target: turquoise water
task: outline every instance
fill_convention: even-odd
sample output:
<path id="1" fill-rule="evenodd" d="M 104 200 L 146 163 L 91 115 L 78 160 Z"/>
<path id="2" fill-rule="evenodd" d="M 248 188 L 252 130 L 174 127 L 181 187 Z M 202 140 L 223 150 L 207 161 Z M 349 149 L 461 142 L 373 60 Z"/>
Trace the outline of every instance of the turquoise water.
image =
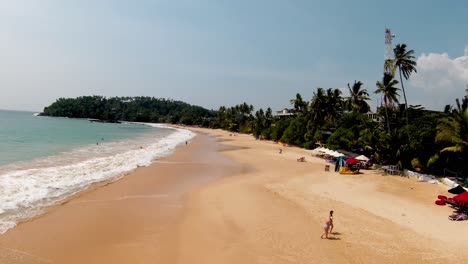
<path id="1" fill-rule="evenodd" d="M 39 214 L 43 208 L 52 205 L 69 196 L 85 189 L 96 182 L 117 180 L 127 172 L 141 166 L 148 166 L 155 159 L 169 155 L 174 151 L 177 145 L 182 144 L 194 136 L 192 132 L 180 129 L 169 128 L 162 125 L 150 124 L 126 124 L 92 123 L 85 119 L 73 119 L 35 116 L 33 112 L 21 112 L 0 110 L 0 235 L 15 226 L 17 221 Z"/>
<path id="2" fill-rule="evenodd" d="M 40 157 L 54 155 L 80 146 L 124 139 L 134 137 L 146 133 L 151 132 L 154 128 L 147 126 L 131 124 L 121 124 L 99 123 L 90 122 L 85 119 L 74 119 L 36 116 L 31 112 L 10 111 L 0 110 L 0 166 L 18 161 L 25 161 Z"/>

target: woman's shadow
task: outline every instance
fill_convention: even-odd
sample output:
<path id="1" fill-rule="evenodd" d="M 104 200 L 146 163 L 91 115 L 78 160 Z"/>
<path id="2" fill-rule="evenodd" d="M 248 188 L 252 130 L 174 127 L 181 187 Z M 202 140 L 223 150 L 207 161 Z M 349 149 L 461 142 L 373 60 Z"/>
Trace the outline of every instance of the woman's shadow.
<path id="1" fill-rule="evenodd" d="M 337 237 L 328 237 L 329 240 L 341 240 L 341 238 Z M 338 232 L 331 232 L 333 233 L 329 233 L 335 236 L 338 236 L 342 234 Z"/>

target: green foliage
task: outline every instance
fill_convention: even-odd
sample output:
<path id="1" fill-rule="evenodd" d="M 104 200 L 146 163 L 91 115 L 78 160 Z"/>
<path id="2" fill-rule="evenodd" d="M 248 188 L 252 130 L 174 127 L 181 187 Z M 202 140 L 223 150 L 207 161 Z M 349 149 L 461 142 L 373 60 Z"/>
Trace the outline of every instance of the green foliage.
<path id="1" fill-rule="evenodd" d="M 191 125 L 195 124 L 200 125 L 206 120 L 214 117 L 215 113 L 202 107 L 190 105 L 184 102 L 165 99 L 159 99 L 151 97 L 116 97 L 108 98 L 100 96 L 85 96 L 76 98 L 60 98 L 55 102 L 49 106 L 44 108 L 42 115 L 67 117 L 76 118 L 88 118 L 115 121 L 118 120 L 144 122 L 159 122 L 182 123 L 187 125 Z"/>
<path id="2" fill-rule="evenodd" d="M 374 156 L 376 162 L 383 164 L 395 164 L 424 173 L 441 174 L 447 169 L 461 175 L 468 175 L 468 109 L 468 97 L 464 97 L 461 101 L 457 99 L 455 107 L 447 105 L 444 112 L 425 111 L 421 106 L 402 107 L 398 104 L 398 81 L 394 80 L 393 74 L 386 74 L 381 82 L 377 83 L 377 92 L 383 95 L 383 104 L 377 110 L 377 115 L 380 121 L 373 121 L 365 114 L 368 110 L 368 95 L 366 90 L 361 89 L 362 83 L 356 80 L 353 86 L 348 84 L 350 96 L 344 99 L 339 89 L 330 89 L 317 88 L 309 102 L 303 100 L 299 93 L 290 102 L 294 108 L 291 116 L 274 117 L 271 109 L 260 109 L 253 114 L 253 106 L 244 103 L 231 107 L 222 106 L 216 111 L 211 111 L 198 106 L 194 106 L 178 101 L 148 97 L 121 97 L 107 98 L 100 96 L 88 96 L 71 99 L 61 98 L 44 109 L 44 115 L 148 122 L 160 122 L 181 123 L 187 125 L 200 125 L 243 133 L 251 133 L 257 138 L 277 141 L 281 140 L 289 144 L 311 149 L 316 147 L 316 142 L 326 142 L 327 147 L 334 149 L 342 149 Z M 401 74 L 406 79 L 413 70 L 401 65 Z M 394 72 L 395 66 L 394 61 L 387 61 L 388 67 Z"/>
<path id="3" fill-rule="evenodd" d="M 276 122 L 274 127 L 272 127 L 272 130 L 270 134 L 272 140 L 277 141 L 281 139 L 285 131 L 289 126 L 291 122 L 292 121 L 288 119 L 286 120 L 280 120 Z"/>
<path id="4" fill-rule="evenodd" d="M 332 149 L 350 149 L 353 144 L 354 136 L 353 132 L 349 129 L 341 127 L 337 130 L 328 138 L 327 142 L 327 146 Z"/>
<path id="5" fill-rule="evenodd" d="M 281 138 L 285 143 L 296 145 L 301 147 L 304 142 L 304 136 L 307 132 L 306 123 L 304 122 L 304 118 L 300 117 L 296 117 L 298 118 L 293 119 L 286 130 L 285 130 L 283 135 Z"/>

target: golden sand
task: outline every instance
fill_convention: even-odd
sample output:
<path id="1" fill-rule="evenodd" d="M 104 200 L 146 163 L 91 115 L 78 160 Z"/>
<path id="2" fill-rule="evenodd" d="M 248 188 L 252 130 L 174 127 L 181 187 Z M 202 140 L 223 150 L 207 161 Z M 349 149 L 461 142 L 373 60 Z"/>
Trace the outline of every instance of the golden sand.
<path id="1" fill-rule="evenodd" d="M 384 176 L 373 170 L 357 175 L 344 175 L 324 171 L 325 161 L 311 156 L 308 150 L 283 146 L 282 154 L 278 153 L 279 146 L 272 142 L 256 140 L 248 135 L 233 135 L 222 130 L 194 129 L 199 135 L 187 146 L 180 146 L 175 154 L 148 167 L 138 169 L 117 182 L 85 192 L 63 204 L 51 208 L 43 215 L 26 222 L 0 236 L 0 263 L 238 263 L 446 263 L 468 258 L 463 245 L 468 242 L 468 222 L 453 222 L 446 219 L 452 209 L 433 205 L 438 194 L 447 194 L 445 186 L 418 182 L 414 179 L 395 176 Z M 334 232 L 330 239 L 321 239 L 322 227 L 331 208 L 335 211 Z M 302 156 L 306 157 L 306 162 L 295 161 Z"/>

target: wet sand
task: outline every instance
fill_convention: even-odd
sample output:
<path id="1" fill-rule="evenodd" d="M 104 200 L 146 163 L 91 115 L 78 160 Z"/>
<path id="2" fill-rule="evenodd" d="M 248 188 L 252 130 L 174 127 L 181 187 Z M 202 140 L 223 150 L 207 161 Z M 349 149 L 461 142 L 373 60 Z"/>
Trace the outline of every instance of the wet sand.
<path id="1" fill-rule="evenodd" d="M 0 264 L 12 263 L 175 263 L 177 258 L 178 224 L 184 209 L 185 195 L 189 192 L 219 178 L 239 172 L 243 166 L 223 157 L 217 152 L 223 149 L 214 139 L 200 134 L 186 146 L 182 144 L 172 156 L 156 161 L 152 166 L 139 168 L 118 181 L 86 191 L 69 199 L 66 203 L 52 207 L 45 214 L 20 224 L 15 228 L 0 236 Z"/>
<path id="2" fill-rule="evenodd" d="M 53 207 L 44 215 L 22 224 L 0 237 L 0 263 L 248 263 L 439 263 L 462 262 L 468 258 L 465 247 L 468 241 L 468 222 L 451 222 L 446 217 L 453 211 L 448 207 L 438 207 L 433 203 L 438 194 L 448 194 L 446 186 L 419 182 L 415 179 L 395 176 L 384 176 L 376 171 L 366 171 L 359 175 L 345 175 L 324 171 L 325 161 L 310 155 L 310 151 L 293 147 L 280 146 L 272 142 L 256 140 L 248 135 L 234 135 L 222 130 L 192 129 L 200 134 L 188 145 L 179 147 L 175 154 L 148 167 L 138 169 L 119 181 L 84 193 L 65 204 Z M 331 208 L 335 211 L 335 229 L 330 239 L 321 239 L 322 227 Z M 302 156 L 306 157 L 306 162 L 295 161 Z M 282 154 L 278 154 L 279 147 L 283 148 Z"/>

